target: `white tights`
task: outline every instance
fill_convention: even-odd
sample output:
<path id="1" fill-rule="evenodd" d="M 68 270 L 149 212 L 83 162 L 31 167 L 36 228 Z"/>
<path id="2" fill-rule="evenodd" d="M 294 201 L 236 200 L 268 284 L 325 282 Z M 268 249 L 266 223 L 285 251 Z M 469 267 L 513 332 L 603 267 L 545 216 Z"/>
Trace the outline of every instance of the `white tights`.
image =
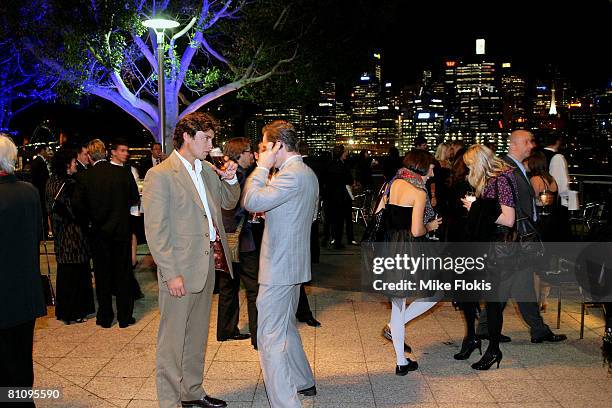
<path id="1" fill-rule="evenodd" d="M 394 347 L 396 354 L 397 365 L 404 365 L 409 364 L 404 353 L 405 325 L 412 320 L 426 312 L 438 303 L 443 298 L 443 292 L 436 292 L 432 297 L 416 299 L 406 308 L 406 298 L 391 298 L 391 316 L 389 324 L 391 331 Z"/>

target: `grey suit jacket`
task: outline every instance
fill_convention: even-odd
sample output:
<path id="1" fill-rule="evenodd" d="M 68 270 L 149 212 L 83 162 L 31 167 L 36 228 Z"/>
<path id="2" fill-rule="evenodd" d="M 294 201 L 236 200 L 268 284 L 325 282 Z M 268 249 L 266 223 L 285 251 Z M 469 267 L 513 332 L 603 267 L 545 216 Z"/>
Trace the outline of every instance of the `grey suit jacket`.
<path id="1" fill-rule="evenodd" d="M 530 182 L 512 159 L 507 155 L 502 159 L 514 168 L 513 174 L 514 173 L 517 184 L 518 191 L 517 192 L 518 198 L 517 196 L 518 203 L 515 203 L 517 211 L 517 218 L 524 217 L 528 217 L 529 219 L 533 219 L 534 213 L 535 193 Z"/>
<path id="2" fill-rule="evenodd" d="M 310 168 L 304 164 L 301 157 L 297 156 L 284 163 L 270 182 L 268 182 L 268 170 L 261 168 L 255 169 L 244 184 L 243 205 L 249 212 L 265 212 L 265 227 L 262 241 L 259 268 L 259 283 L 269 285 L 293 285 L 309 281 L 311 276 L 310 238 L 311 226 L 316 213 L 319 188 L 316 176 Z"/>
<path id="3" fill-rule="evenodd" d="M 173 152 L 167 159 L 147 172 L 143 189 L 144 225 L 148 245 L 154 259 L 158 266 L 160 288 L 166 288 L 162 283 L 179 275 L 183 276 L 186 290 L 191 293 L 200 292 L 204 287 L 208 273 L 215 273 L 208 270 L 210 258 L 213 254 L 210 245 L 209 227 L 204 207 L 192 179 L 177 154 Z M 228 209 L 234 208 L 240 196 L 240 187 L 238 183 L 232 185 L 220 180 L 208 162 L 202 162 L 202 174 L 208 203 L 214 223 L 218 229 L 227 258 L 230 254 L 221 214 L 221 207 Z M 231 270 L 231 259 L 228 263 Z"/>

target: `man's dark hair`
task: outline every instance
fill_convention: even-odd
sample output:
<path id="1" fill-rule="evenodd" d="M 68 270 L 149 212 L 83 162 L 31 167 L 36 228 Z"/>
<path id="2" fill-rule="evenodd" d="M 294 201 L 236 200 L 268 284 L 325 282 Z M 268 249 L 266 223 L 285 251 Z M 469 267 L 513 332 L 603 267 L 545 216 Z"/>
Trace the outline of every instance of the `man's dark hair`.
<path id="1" fill-rule="evenodd" d="M 67 178 L 67 170 L 72 160 L 77 158 L 77 151 L 72 148 L 63 146 L 57 150 L 53 156 L 50 161 L 50 167 L 51 173 L 55 175 L 60 178 Z"/>
<path id="2" fill-rule="evenodd" d="M 151 144 L 151 150 L 152 150 L 154 146 L 159 145 L 161 148 L 161 143 L 157 142 L 155 142 Z"/>
<path id="3" fill-rule="evenodd" d="M 184 143 L 184 132 L 192 138 L 195 137 L 196 133 L 199 131 L 205 132 L 211 130 L 215 133 L 217 133 L 218 127 L 218 122 L 213 116 L 207 113 L 199 112 L 195 112 L 187 115 L 178 122 L 173 133 L 173 143 L 176 150 L 180 149 Z"/>
<path id="4" fill-rule="evenodd" d="M 262 131 L 263 135 L 267 137 L 268 142 L 276 143 L 277 141 L 281 141 L 287 152 L 298 152 L 298 137 L 294 126 L 289 122 L 282 120 L 276 120 L 263 127 Z"/>
<path id="5" fill-rule="evenodd" d="M 423 136 L 418 136 L 414 139 L 414 143 L 413 143 L 415 147 L 423 144 L 427 144 L 427 141 L 425 137 Z"/>
<path id="6" fill-rule="evenodd" d="M 36 155 L 40 153 L 44 150 L 48 148 L 49 147 L 45 144 L 41 144 L 43 145 L 37 145 L 34 150 L 34 152 Z"/>
<path id="7" fill-rule="evenodd" d="M 300 140 L 298 143 L 298 152 L 299 150 L 300 155 L 305 156 L 309 154 L 309 147 L 308 142 L 304 140 Z"/>
<path id="8" fill-rule="evenodd" d="M 335 160 L 339 160 L 343 154 L 345 150 L 344 145 L 340 144 L 335 146 L 334 147 L 332 151 L 332 159 Z"/>
<path id="9" fill-rule="evenodd" d="M 120 146 L 124 146 L 129 147 L 129 145 L 126 139 L 121 138 L 117 138 L 117 139 L 112 140 L 109 146 L 109 151 L 116 150 Z"/>

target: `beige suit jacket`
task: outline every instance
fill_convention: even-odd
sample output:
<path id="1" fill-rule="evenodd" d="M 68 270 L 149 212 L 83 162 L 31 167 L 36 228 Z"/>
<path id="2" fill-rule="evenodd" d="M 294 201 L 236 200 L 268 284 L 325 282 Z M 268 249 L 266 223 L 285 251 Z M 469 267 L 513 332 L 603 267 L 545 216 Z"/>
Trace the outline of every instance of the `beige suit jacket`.
<path id="1" fill-rule="evenodd" d="M 191 293 L 200 292 L 204 287 L 208 273 L 215 273 L 209 270 L 210 257 L 214 255 L 210 246 L 210 235 L 207 215 L 192 179 L 175 151 L 167 159 L 147 172 L 144 183 L 142 200 L 144 211 L 145 232 L 150 251 L 158 267 L 160 288 L 166 289 L 166 285 L 160 284 L 182 274 L 186 290 Z M 212 218 L 219 232 L 226 256 L 230 254 L 221 214 L 221 208 L 233 209 L 240 198 L 240 187 L 238 183 L 231 185 L 224 181 L 220 180 L 210 163 L 204 161 L 201 173 Z M 228 264 L 231 270 L 231 259 L 227 258 Z"/>

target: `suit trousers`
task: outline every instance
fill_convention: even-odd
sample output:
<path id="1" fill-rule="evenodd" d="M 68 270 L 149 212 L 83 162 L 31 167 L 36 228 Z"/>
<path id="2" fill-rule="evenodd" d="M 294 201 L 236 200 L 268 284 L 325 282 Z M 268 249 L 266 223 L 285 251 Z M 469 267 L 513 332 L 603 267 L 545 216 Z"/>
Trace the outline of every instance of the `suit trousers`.
<path id="1" fill-rule="evenodd" d="M 112 306 L 112 283 L 116 284 L 116 295 L 117 317 L 118 322 L 127 324 L 132 317 L 134 302 L 132 291 L 132 278 L 130 253 L 131 249 L 130 241 L 116 241 L 96 234 L 92 239 L 93 247 L 94 274 L 96 290 L 96 295 L 98 303 L 97 322 L 103 324 L 111 324 L 114 317 Z"/>
<path id="2" fill-rule="evenodd" d="M 551 332 L 549 326 L 545 324 L 541 316 L 536 298 L 534 284 L 534 272 L 531 268 L 520 267 L 515 270 L 508 276 L 499 283 L 498 298 L 501 302 L 501 306 L 492 308 L 495 310 L 495 316 L 488 316 L 491 311 L 490 306 L 481 312 L 476 332 L 479 335 L 495 334 L 489 332 L 489 325 L 488 320 L 496 320 L 490 324 L 501 332 L 503 320 L 503 310 L 505 307 L 507 299 L 513 296 L 522 300 L 516 302 L 518 306 L 520 314 L 525 322 L 530 328 L 531 337 L 541 337 L 546 335 Z M 534 301 L 522 301 L 532 299 Z"/>
<path id="3" fill-rule="evenodd" d="M 217 340 L 220 341 L 225 338 L 230 337 L 239 333 L 238 322 L 239 324 L 239 302 L 240 280 L 244 285 L 246 293 L 249 324 L 249 328 L 252 338 L 252 344 L 256 346 L 257 316 L 256 300 L 258 292 L 257 274 L 258 268 L 258 260 L 256 251 L 240 253 L 240 263 L 233 263 L 233 279 L 228 273 L 218 272 L 217 276 L 219 280 L 217 284 L 219 291 L 217 331 Z"/>
<path id="4" fill-rule="evenodd" d="M 314 318 L 312 311 L 310 307 L 306 292 L 305 291 L 304 284 L 300 284 L 300 291 L 298 305 L 296 314 L 296 318 L 300 321 L 306 321 L 310 319 Z"/>
<path id="5" fill-rule="evenodd" d="M 299 296 L 300 284 L 277 286 L 261 284 L 257 300 L 258 316 L 258 344 L 259 356 L 269 402 L 272 408 L 292 408 L 301 406 L 297 391 L 314 386 L 314 380 L 312 371 L 304 351 L 300 336 L 297 329 L 295 315 Z"/>
<path id="6" fill-rule="evenodd" d="M 197 293 L 188 293 L 182 297 L 174 297 L 170 295 L 165 283 L 160 281 L 159 299 L 160 321 L 157 342 L 157 371 L 156 375 L 157 393 L 160 408 L 175 408 L 181 405 L 181 401 L 195 400 L 200 399 L 206 395 L 202 385 L 203 381 L 205 352 L 207 345 L 212 295 L 215 280 L 214 265 L 214 260 L 211 255 L 207 277 L 203 290 Z"/>
<path id="7" fill-rule="evenodd" d="M 10 328 L 0 329 L 0 387 L 32 387 L 34 378 L 32 353 L 33 349 L 33 342 L 35 319 Z M 35 407 L 34 403 L 30 400 L 29 402 L 15 403 L 14 406 Z"/>

